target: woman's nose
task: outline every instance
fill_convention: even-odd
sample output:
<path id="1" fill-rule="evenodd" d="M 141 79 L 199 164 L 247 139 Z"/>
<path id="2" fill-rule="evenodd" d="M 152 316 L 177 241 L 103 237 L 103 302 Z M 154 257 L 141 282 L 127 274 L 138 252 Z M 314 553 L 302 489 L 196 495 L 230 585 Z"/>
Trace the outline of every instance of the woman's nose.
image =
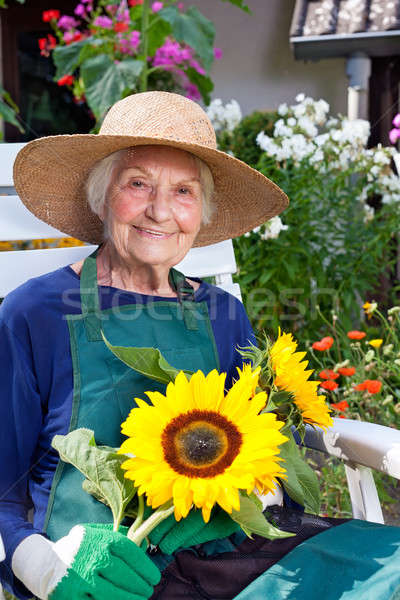
<path id="1" fill-rule="evenodd" d="M 149 198 L 148 204 L 145 212 L 147 216 L 158 222 L 162 222 L 168 220 L 171 216 L 171 205 L 170 200 L 169 193 L 168 189 L 162 186 L 157 186 L 153 188 Z"/>

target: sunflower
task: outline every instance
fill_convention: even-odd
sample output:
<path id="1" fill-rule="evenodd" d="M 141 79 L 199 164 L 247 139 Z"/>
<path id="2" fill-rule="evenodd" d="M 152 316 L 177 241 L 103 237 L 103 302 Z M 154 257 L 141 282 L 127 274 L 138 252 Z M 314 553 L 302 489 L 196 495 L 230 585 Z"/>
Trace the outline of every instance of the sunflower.
<path id="1" fill-rule="evenodd" d="M 245 367 L 238 371 L 238 379 L 228 392 L 224 393 L 226 374 L 214 370 L 206 376 L 200 371 L 193 374 L 189 381 L 181 371 L 173 383 L 168 384 L 165 396 L 159 392 L 145 392 L 152 404 L 136 398 L 137 408 L 132 409 L 126 421 L 122 425 L 122 433 L 130 437 L 121 445 L 120 453 L 134 455 L 122 464 L 126 478 L 133 480 L 140 494 L 147 494 L 147 503 L 155 509 L 172 498 L 176 520 L 186 517 L 193 504 L 202 510 L 204 521 L 208 522 L 211 510 L 216 503 L 229 513 L 240 508 L 239 490 L 245 490 L 249 495 L 256 487 L 261 491 L 272 491 L 276 484 L 276 478 L 284 476 L 285 471 L 279 463 L 279 445 L 288 440 L 279 431 L 284 423 L 277 420 L 276 415 L 269 413 L 259 414 L 266 404 L 266 392 L 255 393 L 259 372 Z"/>
<path id="2" fill-rule="evenodd" d="M 306 354 L 305 352 L 296 352 L 297 344 L 293 339 L 292 335 L 279 332 L 278 339 L 272 347 L 270 355 L 272 367 L 275 375 L 274 381 L 276 386 L 281 389 L 292 393 L 294 397 L 294 401 L 300 410 L 305 422 L 317 425 L 325 429 L 333 424 L 328 407 L 325 401 L 325 396 L 316 394 L 320 381 L 310 381 L 309 378 L 313 371 L 307 369 L 309 362 L 302 360 Z"/>

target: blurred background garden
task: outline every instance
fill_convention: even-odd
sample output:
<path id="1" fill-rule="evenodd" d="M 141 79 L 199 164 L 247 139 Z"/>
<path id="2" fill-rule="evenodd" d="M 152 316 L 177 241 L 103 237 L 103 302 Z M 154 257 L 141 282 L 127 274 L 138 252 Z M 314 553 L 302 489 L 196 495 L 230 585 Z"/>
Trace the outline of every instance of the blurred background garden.
<path id="1" fill-rule="evenodd" d="M 254 331 L 276 337 L 279 328 L 295 335 L 301 349 L 307 350 L 322 392 L 328 396 L 334 416 L 370 421 L 398 428 L 400 423 L 400 234 L 400 181 L 396 164 L 400 165 L 397 148 L 400 137 L 400 1 L 334 0 L 162 0 L 0 0 L 2 79 L 0 113 L 4 119 L 3 142 L 24 142 L 49 134 L 97 132 L 107 110 L 116 100 L 132 93 L 154 89 L 178 92 L 204 105 L 216 130 L 219 148 L 239 158 L 276 182 L 289 196 L 290 206 L 281 216 L 233 241 L 239 271 L 236 276 Z M 312 453 L 309 458 L 323 481 L 323 514 L 348 517 L 351 513 L 343 467 Z M 400 514 L 399 487 L 380 473 L 376 480 L 388 523 Z M 0 242 L 0 250 L 83 244 L 78 240 L 68 239 Z"/>

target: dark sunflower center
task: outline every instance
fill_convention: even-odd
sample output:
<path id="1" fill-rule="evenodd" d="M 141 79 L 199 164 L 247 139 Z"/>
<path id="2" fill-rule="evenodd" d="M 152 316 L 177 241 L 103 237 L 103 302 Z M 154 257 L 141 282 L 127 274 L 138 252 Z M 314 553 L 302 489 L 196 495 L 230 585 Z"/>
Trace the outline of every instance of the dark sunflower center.
<path id="1" fill-rule="evenodd" d="M 190 463 L 195 466 L 203 466 L 214 462 L 221 454 L 224 450 L 224 446 L 226 446 L 226 437 L 223 432 L 205 423 L 194 422 L 192 426 L 176 435 L 176 443 L 183 457 Z"/>
<path id="2" fill-rule="evenodd" d="M 211 411 L 194 410 L 188 413 L 180 415 L 171 421 L 165 428 L 162 435 L 162 445 L 165 459 L 176 472 L 191 477 L 212 477 L 224 471 L 233 461 L 239 452 L 242 442 L 242 436 L 236 426 L 222 415 Z"/>

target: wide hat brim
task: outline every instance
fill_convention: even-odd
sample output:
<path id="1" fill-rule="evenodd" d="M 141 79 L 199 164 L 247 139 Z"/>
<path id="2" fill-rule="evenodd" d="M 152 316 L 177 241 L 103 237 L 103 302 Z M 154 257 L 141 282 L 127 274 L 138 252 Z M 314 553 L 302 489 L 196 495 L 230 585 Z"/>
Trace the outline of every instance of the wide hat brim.
<path id="1" fill-rule="evenodd" d="M 201 145 L 169 139 L 127 135 L 76 134 L 51 136 L 34 140 L 22 148 L 14 162 L 14 181 L 16 190 L 25 206 L 38 218 L 68 235 L 91 244 L 101 244 L 104 239 L 102 221 L 91 210 L 86 200 L 85 185 L 89 173 L 95 163 L 113 152 L 133 146 L 152 145 L 165 145 L 185 150 L 202 159 L 210 168 L 214 181 L 213 202 L 216 208 L 210 223 L 202 225 L 193 246 L 204 246 L 239 236 L 264 223 L 284 210 L 288 204 L 288 197 L 276 184 L 245 163 L 221 151 Z"/>

